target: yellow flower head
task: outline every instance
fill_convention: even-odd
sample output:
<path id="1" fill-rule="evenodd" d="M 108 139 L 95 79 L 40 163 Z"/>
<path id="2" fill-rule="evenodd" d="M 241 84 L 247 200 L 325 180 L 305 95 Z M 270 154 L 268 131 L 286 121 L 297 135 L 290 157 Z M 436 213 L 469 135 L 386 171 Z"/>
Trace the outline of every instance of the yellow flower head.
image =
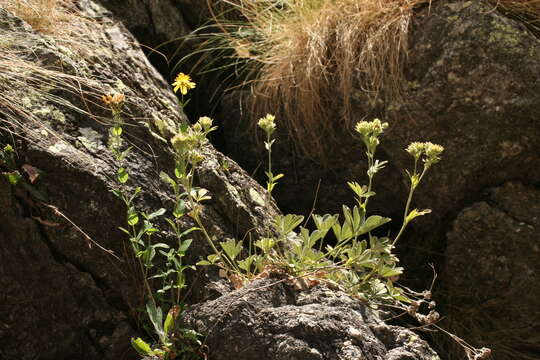
<path id="1" fill-rule="evenodd" d="M 121 107 L 123 104 L 125 100 L 125 95 L 123 94 L 117 93 L 113 93 L 111 94 L 107 94 L 102 96 L 101 99 L 105 104 L 110 106 L 113 107 Z"/>
<path id="2" fill-rule="evenodd" d="M 188 91 L 189 90 L 195 88 L 196 84 L 196 83 L 192 82 L 190 76 L 186 74 L 182 73 L 179 73 L 172 84 L 174 87 L 174 92 L 178 92 L 179 88 L 182 95 L 186 95 Z"/>

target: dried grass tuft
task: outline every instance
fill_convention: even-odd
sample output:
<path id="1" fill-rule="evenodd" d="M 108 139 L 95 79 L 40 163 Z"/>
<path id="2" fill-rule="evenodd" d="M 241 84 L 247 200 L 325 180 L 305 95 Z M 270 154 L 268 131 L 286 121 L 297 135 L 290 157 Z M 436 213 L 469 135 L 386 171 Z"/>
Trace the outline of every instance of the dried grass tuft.
<path id="1" fill-rule="evenodd" d="M 492 5 L 506 15 L 514 18 L 526 24 L 536 35 L 540 37 L 540 0 L 489 0 Z"/>
<path id="2" fill-rule="evenodd" d="M 350 128 L 353 122 L 360 120 L 351 113 L 351 94 L 359 89 L 362 94 L 355 94 L 364 99 L 368 108 L 389 97 L 401 96 L 402 90 L 402 74 L 406 57 L 408 29 L 415 7 L 431 2 L 427 0 L 287 0 L 280 1 L 222 0 L 233 8 L 235 13 L 241 13 L 243 20 L 241 24 L 224 21 L 217 24 L 222 33 L 217 36 L 220 40 L 219 47 L 224 48 L 222 39 L 226 40 L 236 59 L 235 68 L 239 64 L 250 74 L 258 74 L 243 82 L 244 86 L 249 83 L 253 93 L 252 102 L 254 114 L 274 113 L 286 121 L 285 126 L 302 154 L 319 159 L 323 158 L 327 142 L 334 137 L 338 128 Z"/>
<path id="3" fill-rule="evenodd" d="M 28 23 L 36 31 L 46 34 L 52 34 L 57 35 L 69 33 L 74 19 L 77 15 L 73 0 L 0 0 L 0 6 L 11 12 Z"/>
<path id="4" fill-rule="evenodd" d="M 336 129 L 351 129 L 351 123 L 358 121 L 386 99 L 402 97 L 403 71 L 407 55 L 408 29 L 417 7 L 431 4 L 432 0 L 207 0 L 209 7 L 213 7 L 215 26 L 209 25 L 202 30 L 204 39 L 197 53 L 202 75 L 216 70 L 222 91 L 224 87 L 236 88 L 249 86 L 252 92 L 252 123 L 268 112 L 276 114 L 288 131 L 300 153 L 319 159 L 324 158 L 326 143 L 336 138 Z M 533 30 L 540 30 L 540 0 L 487 0 L 499 10 L 526 23 Z M 363 114 L 351 114 L 351 97 L 365 103 Z"/>

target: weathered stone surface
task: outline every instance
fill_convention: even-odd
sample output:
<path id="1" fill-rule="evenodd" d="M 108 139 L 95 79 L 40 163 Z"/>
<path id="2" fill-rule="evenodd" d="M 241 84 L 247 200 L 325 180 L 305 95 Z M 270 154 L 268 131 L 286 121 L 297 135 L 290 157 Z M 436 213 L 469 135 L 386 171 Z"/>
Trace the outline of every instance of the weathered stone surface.
<path id="1" fill-rule="evenodd" d="M 241 289 L 224 295 L 214 300 L 193 306 L 183 315 L 183 321 L 205 335 L 205 342 L 211 350 L 210 357 L 216 360 L 234 359 L 243 360 L 322 359 L 339 360 L 378 359 L 393 360 L 418 359 L 435 360 L 440 358 L 427 344 L 411 331 L 399 327 L 386 325 L 369 309 L 342 292 L 337 292 L 320 286 L 301 292 L 285 282 L 271 278 L 256 281 Z"/>
<path id="2" fill-rule="evenodd" d="M 540 280 L 540 250 L 538 230 L 540 226 L 540 191 L 532 187 L 513 182 L 489 190 L 485 199 L 475 203 L 461 211 L 448 234 L 448 245 L 446 251 L 446 262 L 443 282 L 449 304 L 448 313 L 452 328 L 467 335 L 469 340 L 478 344 L 485 344 L 493 348 L 497 359 L 519 359 L 534 358 L 540 351 L 540 338 L 539 334 L 540 314 L 537 310 L 540 306 L 537 284 Z"/>
<path id="3" fill-rule="evenodd" d="M 184 18 L 181 8 L 183 3 L 185 7 L 186 0 L 162 0 L 158 1 L 138 0 L 99 0 L 99 2 L 113 13 L 130 31 L 137 39 L 141 43 L 148 46 L 156 46 L 167 41 L 173 40 L 186 35 L 191 31 L 189 20 Z M 191 8 L 195 11 L 196 7 Z"/>
<path id="4" fill-rule="evenodd" d="M 147 212 L 161 207 L 170 208 L 172 192 L 159 178 L 159 171 L 172 172 L 173 159 L 162 127 L 186 121 L 168 85 L 150 65 L 133 38 L 122 25 L 111 20 L 105 10 L 94 3 L 86 1 L 83 9 L 95 22 L 76 24 L 79 36 L 76 50 L 72 51 L 54 37 L 38 34 L 22 21 L 0 8 L 0 39 L 4 40 L 2 54 L 15 57 L 13 63 L 0 59 L 0 88 L 2 104 L 0 111 L 0 141 L 12 143 L 14 134 L 19 167 L 25 163 L 39 170 L 40 175 L 30 187 L 10 187 L 2 176 L 0 183 L 0 321 L 0 359 L 119 359 L 125 357 L 129 346 L 129 337 L 135 335 L 137 310 L 143 303 L 140 290 L 141 280 L 124 235 L 117 227 L 126 225 L 124 205 L 110 191 L 114 186 L 115 163 L 107 147 L 109 112 L 100 104 L 99 96 L 112 91 L 121 91 L 128 97 L 124 113 L 126 137 L 134 148 L 125 162 L 130 174 L 129 188 L 143 187 L 137 206 Z M 213 198 L 204 207 L 203 216 L 208 228 L 220 239 L 244 236 L 248 231 L 255 235 L 269 217 L 276 213 L 275 208 L 267 209 L 259 202 L 265 191 L 233 162 L 209 147 L 197 181 L 209 190 Z M 195 233 L 189 261 L 196 260 L 207 253 L 205 242 Z M 205 272 L 200 271 L 191 293 L 191 302 L 204 295 Z M 99 248 L 96 244 L 114 252 L 115 258 Z M 185 221 L 181 226 L 192 227 L 192 223 Z"/>

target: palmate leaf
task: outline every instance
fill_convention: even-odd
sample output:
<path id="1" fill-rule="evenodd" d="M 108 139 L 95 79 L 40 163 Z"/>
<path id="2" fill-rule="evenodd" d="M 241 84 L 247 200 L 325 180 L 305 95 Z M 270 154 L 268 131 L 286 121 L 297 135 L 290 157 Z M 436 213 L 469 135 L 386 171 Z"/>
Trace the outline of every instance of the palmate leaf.
<path id="1" fill-rule="evenodd" d="M 280 215 L 275 218 L 274 223 L 274 227 L 281 235 L 285 236 L 292 231 L 304 221 L 304 217 L 300 215 L 290 214 L 284 216 Z"/>
<path id="2" fill-rule="evenodd" d="M 276 244 L 277 243 L 275 239 L 271 238 L 263 238 L 255 242 L 255 246 L 261 249 L 265 254 L 269 252 Z"/>
<path id="3" fill-rule="evenodd" d="M 231 239 L 225 242 L 220 242 L 220 245 L 230 259 L 233 260 L 239 255 L 242 250 L 242 243 L 241 241 L 237 243 L 235 239 Z"/>

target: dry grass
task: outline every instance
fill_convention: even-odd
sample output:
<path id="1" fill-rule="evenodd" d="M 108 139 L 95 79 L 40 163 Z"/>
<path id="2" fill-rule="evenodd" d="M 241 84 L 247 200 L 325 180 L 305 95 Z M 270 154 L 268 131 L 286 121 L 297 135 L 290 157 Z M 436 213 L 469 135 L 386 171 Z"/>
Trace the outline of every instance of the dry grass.
<path id="1" fill-rule="evenodd" d="M 65 34 L 69 29 L 74 16 L 77 16 L 72 0 L 0 0 L 0 6 L 13 13 L 28 23 L 36 31 L 47 34 Z"/>
<path id="2" fill-rule="evenodd" d="M 489 0 L 497 9 L 507 15 L 523 22 L 538 36 L 540 36 L 540 0 Z"/>
<path id="3" fill-rule="evenodd" d="M 431 4 L 431 0 L 265 0 L 207 0 L 209 6 L 214 6 L 214 15 L 223 12 L 224 16 L 215 15 L 219 34 L 207 35 L 201 51 L 211 50 L 212 55 L 200 61 L 206 63 L 202 73 L 206 73 L 213 67 L 219 71 L 220 82 L 229 84 L 232 88 L 249 85 L 252 92 L 253 120 L 267 112 L 277 113 L 302 154 L 319 159 L 324 158 L 326 144 L 335 138 L 336 129 L 348 128 L 380 103 L 402 95 L 403 71 L 406 62 L 409 25 L 418 6 Z M 530 28 L 540 30 L 540 0 L 487 0 L 499 10 L 528 24 Z M 351 114 L 351 100 L 352 96 L 365 104 L 363 114 Z"/>
<path id="4" fill-rule="evenodd" d="M 267 112 L 276 113 L 280 119 L 286 119 L 285 126 L 302 153 L 320 159 L 325 152 L 325 143 L 335 136 L 335 128 L 350 128 L 351 124 L 359 119 L 351 114 L 350 96 L 357 89 L 361 89 L 357 96 L 365 100 L 368 108 L 384 98 L 400 96 L 402 88 L 402 74 L 406 56 L 408 31 L 414 8 L 430 0 L 286 0 L 279 2 L 268 0 L 255 2 L 248 0 L 222 0 L 242 15 L 244 21 L 241 25 L 223 22 L 218 25 L 222 32 L 221 38 L 226 38 L 236 57 L 248 72 L 258 74 L 252 83 L 254 114 L 261 115 Z"/>

